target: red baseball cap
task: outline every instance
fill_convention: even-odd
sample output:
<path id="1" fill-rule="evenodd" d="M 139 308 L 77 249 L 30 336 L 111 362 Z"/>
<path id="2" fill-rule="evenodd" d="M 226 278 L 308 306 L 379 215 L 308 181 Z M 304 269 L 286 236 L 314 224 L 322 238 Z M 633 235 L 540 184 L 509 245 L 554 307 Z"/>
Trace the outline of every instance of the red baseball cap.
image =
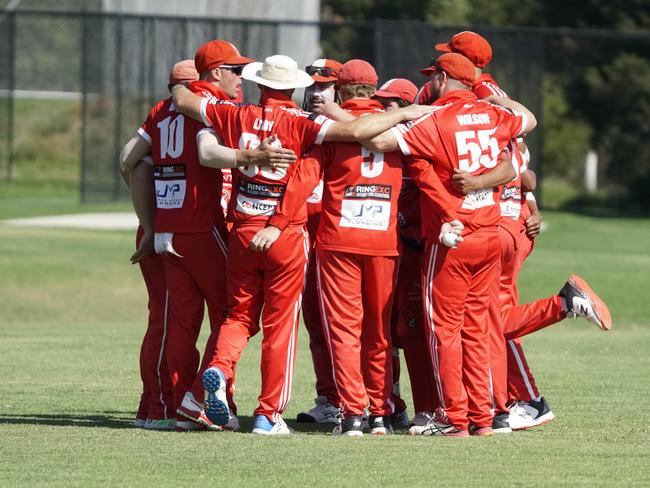
<path id="1" fill-rule="evenodd" d="M 338 79 L 338 86 L 349 84 L 366 84 L 375 86 L 377 85 L 378 77 L 374 67 L 369 63 L 363 60 L 357 59 L 353 59 L 343 64 L 339 70 Z"/>
<path id="2" fill-rule="evenodd" d="M 415 103 L 422 105 L 429 105 L 433 103 L 432 85 L 430 80 L 423 85 L 419 90 L 415 98 L 414 104 Z"/>
<path id="3" fill-rule="evenodd" d="M 435 72 L 443 71 L 447 73 L 449 77 L 458 81 L 466 85 L 471 86 L 476 78 L 475 73 L 474 66 L 470 60 L 461 54 L 457 53 L 446 53 L 441 55 L 436 59 L 432 61 L 432 65 L 430 67 L 420 70 L 424 75 L 429 75 Z"/>
<path id="4" fill-rule="evenodd" d="M 310 65 L 305 68 L 305 71 L 313 78 L 315 82 L 320 83 L 335 82 L 338 80 L 338 76 L 341 66 L 342 66 L 340 62 L 330 59 L 317 59 Z"/>
<path id="5" fill-rule="evenodd" d="M 189 83 L 199 79 L 199 75 L 195 68 L 194 61 L 190 59 L 186 59 L 175 64 L 170 72 L 169 79 L 169 84 L 174 85 L 182 83 Z"/>
<path id="6" fill-rule="evenodd" d="M 435 44 L 435 49 L 442 52 L 452 52 L 461 54 L 468 58 L 476 67 L 481 68 L 485 67 L 492 60 L 492 49 L 488 41 L 480 35 L 471 31 L 464 31 L 454 35 L 448 43 Z"/>
<path id="7" fill-rule="evenodd" d="M 223 40 L 213 40 L 202 45 L 196 50 L 194 61 L 196 69 L 200 74 L 224 64 L 229 65 L 241 65 L 250 63 L 255 61 L 253 59 L 241 56 L 236 47 L 230 42 Z"/>
<path id="8" fill-rule="evenodd" d="M 373 97 L 394 98 L 398 98 L 406 101 L 411 104 L 414 103 L 415 97 L 418 91 L 417 86 L 407 79 L 399 78 L 387 80 L 375 93 Z"/>

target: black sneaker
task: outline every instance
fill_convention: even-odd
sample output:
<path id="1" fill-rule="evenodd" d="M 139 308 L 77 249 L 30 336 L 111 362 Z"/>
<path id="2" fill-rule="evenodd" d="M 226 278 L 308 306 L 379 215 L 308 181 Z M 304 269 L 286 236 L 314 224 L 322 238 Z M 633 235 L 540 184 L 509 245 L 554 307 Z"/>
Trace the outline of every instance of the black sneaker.
<path id="1" fill-rule="evenodd" d="M 390 415 L 384 416 L 374 416 L 370 415 L 368 421 L 368 426 L 370 430 L 370 435 L 387 435 L 393 433 L 391 422 Z"/>
<path id="2" fill-rule="evenodd" d="M 584 279 L 576 275 L 571 275 L 559 293 L 560 297 L 564 298 L 568 311 L 573 317 L 581 316 L 592 322 L 603 331 L 607 331 L 611 329 L 612 323 L 611 316 L 607 306 L 601 298 L 595 293 Z"/>
<path id="3" fill-rule="evenodd" d="M 509 413 L 501 413 L 494 416 L 492 424 L 492 429 L 494 433 L 511 433 L 512 431 L 509 422 Z"/>
<path id="4" fill-rule="evenodd" d="M 335 435 L 358 436 L 363 436 L 363 421 L 361 416 L 349 416 L 333 429 L 332 434 Z"/>

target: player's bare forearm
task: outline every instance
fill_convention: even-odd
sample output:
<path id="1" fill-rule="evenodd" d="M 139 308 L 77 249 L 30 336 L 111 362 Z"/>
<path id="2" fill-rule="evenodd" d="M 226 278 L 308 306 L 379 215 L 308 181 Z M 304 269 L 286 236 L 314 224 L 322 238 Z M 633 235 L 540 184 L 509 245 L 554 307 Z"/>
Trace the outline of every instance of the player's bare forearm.
<path id="1" fill-rule="evenodd" d="M 476 176 L 464 171 L 458 169 L 454 169 L 455 174 L 452 177 L 452 184 L 455 189 L 461 193 L 466 194 L 483 189 L 496 187 L 508 183 L 513 180 L 516 175 L 515 170 L 511 163 L 509 156 L 503 152 L 501 160 L 494 168 L 487 172 Z"/>
<path id="2" fill-rule="evenodd" d="M 532 169 L 526 169 L 521 175 L 521 184 L 522 192 L 531 192 L 535 191 L 536 187 L 536 175 Z"/>
<path id="3" fill-rule="evenodd" d="M 180 84 L 173 86 L 171 91 L 175 106 L 177 111 L 195 120 L 202 122 L 201 111 L 201 107 L 202 97 L 196 95 L 184 86 Z"/>
<path id="4" fill-rule="evenodd" d="M 512 110 L 514 111 L 523 113 L 526 118 L 526 124 L 519 135 L 525 135 L 533 131 L 537 124 L 535 116 L 529 109 L 519 102 L 512 99 L 494 95 L 485 99 L 490 102 Z"/>
<path id="5" fill-rule="evenodd" d="M 433 111 L 433 107 L 416 105 L 412 105 L 400 109 L 359 117 L 353 121 L 347 122 L 335 122 L 328 130 L 324 139 L 326 141 L 359 141 L 371 139 L 386 131 L 395 125 L 403 121 L 415 120 Z"/>
<path id="6" fill-rule="evenodd" d="M 132 204 L 140 224 L 145 232 L 153 232 L 156 211 L 155 188 L 153 174 L 153 168 L 150 164 L 142 162 L 130 174 L 130 184 Z"/>
<path id="7" fill-rule="evenodd" d="M 361 144 L 371 151 L 380 152 L 389 152 L 398 150 L 399 148 L 397 140 L 395 136 L 391 130 L 387 130 L 375 137 L 367 140 L 361 141 Z"/>
<path id="8" fill-rule="evenodd" d="M 139 163 L 150 153 L 151 147 L 149 143 L 137 133 L 125 144 L 120 153 L 120 172 L 127 183 L 129 187 L 130 174 Z"/>

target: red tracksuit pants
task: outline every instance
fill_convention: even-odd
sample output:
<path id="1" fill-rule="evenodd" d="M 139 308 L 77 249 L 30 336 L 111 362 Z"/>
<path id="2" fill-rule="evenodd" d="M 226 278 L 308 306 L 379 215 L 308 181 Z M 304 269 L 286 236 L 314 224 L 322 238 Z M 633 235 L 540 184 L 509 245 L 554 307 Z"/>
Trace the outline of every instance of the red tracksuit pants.
<path id="1" fill-rule="evenodd" d="M 490 299 L 495 293 L 491 290 L 498 284 L 500 247 L 497 228 L 484 228 L 467 235 L 456 250 L 437 244 L 427 244 L 423 264 L 423 300 L 431 358 L 442 408 L 449 422 L 458 428 L 467 430 L 470 423 L 479 427 L 492 426 L 488 331 L 499 324 L 493 324 L 489 308 Z"/>
<path id="2" fill-rule="evenodd" d="M 432 365 L 426 343 L 427 343 L 422 303 L 422 286 L 420 277 L 422 256 L 422 250 L 405 245 L 401 256 L 393 307 L 391 323 L 393 346 L 403 349 L 409 375 L 415 412 L 433 412 L 440 406 L 435 385 Z M 393 355 L 393 381 L 394 385 L 399 381 L 399 355 Z M 397 411 L 401 410 L 395 398 L 396 386 L 393 386 L 393 399 L 397 407 Z"/>
<path id="3" fill-rule="evenodd" d="M 143 385 L 143 390 L 137 414 L 137 419 L 166 419 L 175 416 L 175 410 L 172 396 L 171 381 L 166 362 L 167 302 L 167 290 L 163 259 L 158 255 L 153 253 L 143 258 L 139 263 L 140 269 L 147 289 L 149 314 L 147 329 L 143 339 L 140 351 L 140 372 Z M 142 228 L 138 227 L 136 238 L 136 249 L 143 234 Z"/>
<path id="4" fill-rule="evenodd" d="M 227 313 L 226 302 L 226 255 L 225 230 L 214 227 L 212 232 L 196 233 L 179 233 L 174 235 L 172 244 L 175 250 L 182 258 L 168 253 L 163 254 L 169 297 L 168 367 L 171 374 L 175 406 L 179 406 L 186 392 L 191 391 L 199 402 L 203 402 L 203 391 L 200 377 L 212 354 L 221 327 Z M 203 362 L 199 370 L 200 357 L 196 345 L 204 315 L 204 301 L 207 305 L 210 324 L 210 335 L 206 344 Z M 229 385 L 229 399 L 232 398 L 233 381 Z"/>
<path id="5" fill-rule="evenodd" d="M 309 249 L 309 239 L 303 228 L 288 227 L 268 251 L 263 253 L 256 252 L 249 249 L 250 240 L 260 228 L 259 226 L 242 226 L 233 228 L 229 237 L 227 282 L 229 314 L 221 329 L 210 366 L 219 367 L 229 381 L 233 376 L 235 367 L 249 339 L 260 331 L 260 318 L 263 336 L 261 358 L 261 368 L 262 384 L 255 415 L 263 415 L 275 422 L 285 409 L 290 399 L 294 369 L 301 299 Z"/>
<path id="6" fill-rule="evenodd" d="M 518 305 L 518 292 L 517 281 L 519 272 L 525 260 L 532 251 L 534 241 L 528 238 L 523 225 L 518 228 L 500 229 L 502 241 L 502 266 L 499 297 L 501 309 L 503 333 L 506 340 L 507 384 L 507 403 L 517 400 L 528 401 L 539 396 L 534 377 L 529 367 L 523 350 L 521 337 L 563 320 L 566 314 L 562 306 L 561 299 L 557 295 L 527 304 Z"/>
<path id="7" fill-rule="evenodd" d="M 338 396 L 332 370 L 332 364 L 327 345 L 320 315 L 320 309 L 318 297 L 316 261 L 316 251 L 312 248 L 310 252 L 302 304 L 303 320 L 309 336 L 309 343 L 316 380 L 316 387 L 317 395 L 326 397 L 329 403 L 333 405 L 339 405 Z"/>
<path id="8" fill-rule="evenodd" d="M 396 279 L 398 256 L 371 256 L 317 249 L 318 269 L 318 279 L 321 303 L 321 314 L 331 356 L 335 381 L 344 416 L 361 416 L 368 405 L 371 415 L 382 416 L 391 414 L 390 397 L 392 386 L 390 320 L 393 292 Z"/>

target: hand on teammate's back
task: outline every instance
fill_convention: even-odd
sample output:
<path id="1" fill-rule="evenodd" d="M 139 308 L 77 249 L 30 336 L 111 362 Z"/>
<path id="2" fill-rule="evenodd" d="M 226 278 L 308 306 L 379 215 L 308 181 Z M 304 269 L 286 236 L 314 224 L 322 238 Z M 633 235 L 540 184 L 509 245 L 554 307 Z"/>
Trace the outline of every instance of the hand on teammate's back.
<path id="1" fill-rule="evenodd" d="M 480 177 L 472 175 L 471 173 L 463 171 L 457 168 L 454 168 L 454 173 L 452 176 L 452 185 L 454 189 L 464 194 L 467 194 L 474 191 L 478 190 L 482 188 L 480 182 Z"/>
<path id="2" fill-rule="evenodd" d="M 131 264 L 136 264 L 142 260 L 145 257 L 154 251 L 154 236 L 153 232 L 149 232 L 145 231 L 142 236 L 139 243 L 138 247 L 135 251 L 130 258 Z"/>
<path id="3" fill-rule="evenodd" d="M 413 104 L 399 109 L 404 121 L 416 120 L 436 110 L 436 107 L 428 105 L 421 105 Z"/>
<path id="4" fill-rule="evenodd" d="M 281 233 L 280 229 L 276 227 L 270 225 L 262 229 L 255 234 L 251 240 L 249 246 L 250 249 L 257 252 L 263 252 L 268 250 L 271 246 L 279 237 Z"/>
<path id="5" fill-rule="evenodd" d="M 268 166 L 272 168 L 285 169 L 289 167 L 292 163 L 296 161 L 297 157 L 294 151 L 290 149 L 283 148 L 279 140 L 276 135 L 273 135 L 263 140 L 257 150 L 257 155 L 258 161 L 254 163 L 263 166 Z"/>

